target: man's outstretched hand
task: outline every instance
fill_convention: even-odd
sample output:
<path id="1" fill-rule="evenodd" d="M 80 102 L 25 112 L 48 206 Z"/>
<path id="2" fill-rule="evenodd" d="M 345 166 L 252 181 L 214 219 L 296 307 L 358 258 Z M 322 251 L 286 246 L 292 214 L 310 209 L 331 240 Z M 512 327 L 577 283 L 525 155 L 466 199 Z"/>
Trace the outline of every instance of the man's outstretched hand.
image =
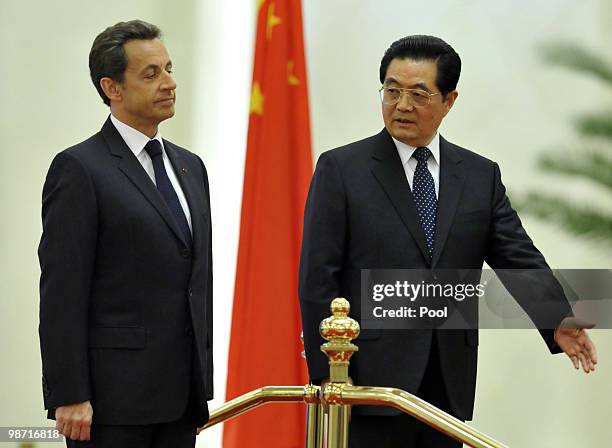
<path id="1" fill-rule="evenodd" d="M 93 409 L 89 400 L 84 402 L 57 407 L 55 412 L 56 422 L 56 428 L 67 438 L 82 441 L 90 440 L 90 433 L 93 414 Z"/>
<path id="2" fill-rule="evenodd" d="M 585 374 L 595 370 L 595 366 L 597 363 L 597 354 L 595 346 L 584 328 L 592 328 L 594 325 L 587 323 L 575 318 L 566 318 L 555 331 L 554 336 L 555 342 L 571 360 L 575 369 L 579 369 L 581 364 Z"/>

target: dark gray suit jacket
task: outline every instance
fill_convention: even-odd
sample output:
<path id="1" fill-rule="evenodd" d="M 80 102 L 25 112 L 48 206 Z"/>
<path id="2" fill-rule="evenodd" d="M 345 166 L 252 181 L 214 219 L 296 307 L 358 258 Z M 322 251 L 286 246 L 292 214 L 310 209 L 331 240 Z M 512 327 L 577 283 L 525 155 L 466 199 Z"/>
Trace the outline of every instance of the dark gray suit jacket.
<path id="1" fill-rule="evenodd" d="M 413 197 L 395 145 L 387 131 L 383 130 L 379 134 L 321 154 L 312 181 L 306 206 L 299 278 L 299 291 L 308 366 L 311 379 L 315 382 L 328 375 L 327 359 L 319 350 L 322 340 L 318 332 L 319 322 L 329 315 L 329 302 L 335 297 L 346 297 L 351 303 L 351 316 L 360 320 L 360 269 L 481 269 L 485 260 L 493 269 L 540 269 L 550 272 L 543 257 L 530 240 L 505 194 L 498 164 L 440 138 L 440 188 L 434 252 L 430 261 Z M 364 330 L 358 339 L 359 351 L 352 359 L 350 373 L 357 385 L 398 387 L 414 394 L 421 383 L 429 356 L 433 331 L 437 331 L 441 368 L 453 413 L 463 419 L 470 419 L 473 411 L 477 361 L 478 330 Z M 562 305 L 553 310 L 559 314 L 547 318 L 558 324 L 570 311 L 558 282 L 551 276 L 547 281 Z M 556 351 L 552 330 L 542 328 L 541 332 L 552 351 Z M 527 310 L 534 297 L 519 294 L 517 299 Z M 356 412 L 394 414 L 394 410 L 365 408 Z"/>
<path id="2" fill-rule="evenodd" d="M 57 406 L 91 400 L 94 412 L 93 421 L 99 424 L 147 424 L 177 420 L 190 405 L 201 423 L 208 418 L 206 400 L 212 399 L 212 263 L 210 206 L 207 173 L 201 160 L 192 153 L 164 140 L 165 150 L 174 168 L 188 203 L 192 221 L 193 241 L 190 246 L 184 241 L 179 228 L 160 193 L 108 118 L 100 133 L 58 154 L 51 164 L 44 187 L 42 205 L 43 232 L 39 248 L 41 272 L 40 289 L 40 337 L 43 371 L 44 402 L 52 417 Z"/>

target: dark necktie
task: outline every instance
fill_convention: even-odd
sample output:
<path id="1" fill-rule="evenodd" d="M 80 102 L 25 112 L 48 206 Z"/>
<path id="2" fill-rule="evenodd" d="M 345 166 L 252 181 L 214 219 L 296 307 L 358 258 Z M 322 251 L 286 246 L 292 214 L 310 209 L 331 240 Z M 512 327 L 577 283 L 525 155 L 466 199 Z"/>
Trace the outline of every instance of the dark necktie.
<path id="1" fill-rule="evenodd" d="M 156 184 L 157 188 L 166 202 L 185 238 L 185 241 L 188 245 L 191 244 L 191 232 L 187 220 L 180 203 L 177 195 L 166 172 L 163 160 L 161 143 L 157 140 L 150 140 L 146 145 L 144 149 L 150 156 L 153 163 Z"/>
<path id="2" fill-rule="evenodd" d="M 414 152 L 412 156 L 417 160 L 417 164 L 414 175 L 413 182 L 413 194 L 428 250 L 430 257 L 433 255 L 436 220 L 437 216 L 437 201 L 433 177 L 428 169 L 427 164 L 428 159 L 431 155 L 430 149 L 424 147 L 419 147 Z"/>

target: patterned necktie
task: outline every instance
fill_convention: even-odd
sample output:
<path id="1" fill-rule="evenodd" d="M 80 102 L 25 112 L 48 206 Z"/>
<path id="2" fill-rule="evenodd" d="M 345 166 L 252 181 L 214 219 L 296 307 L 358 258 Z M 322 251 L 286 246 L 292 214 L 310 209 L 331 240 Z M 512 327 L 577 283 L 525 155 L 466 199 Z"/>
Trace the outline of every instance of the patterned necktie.
<path id="1" fill-rule="evenodd" d="M 437 217 L 437 201 L 433 177 L 427 166 L 428 159 L 431 155 L 430 149 L 423 147 L 419 147 L 414 152 L 412 156 L 417 160 L 417 164 L 414 175 L 413 182 L 413 194 L 428 250 L 430 259 L 433 253 L 436 221 Z"/>
<path id="2" fill-rule="evenodd" d="M 146 145 L 144 149 L 150 156 L 153 163 L 156 184 L 157 188 L 165 200 L 185 238 L 185 242 L 189 245 L 191 244 L 191 232 L 187 220 L 176 193 L 166 172 L 163 160 L 161 143 L 157 140 L 150 140 Z"/>

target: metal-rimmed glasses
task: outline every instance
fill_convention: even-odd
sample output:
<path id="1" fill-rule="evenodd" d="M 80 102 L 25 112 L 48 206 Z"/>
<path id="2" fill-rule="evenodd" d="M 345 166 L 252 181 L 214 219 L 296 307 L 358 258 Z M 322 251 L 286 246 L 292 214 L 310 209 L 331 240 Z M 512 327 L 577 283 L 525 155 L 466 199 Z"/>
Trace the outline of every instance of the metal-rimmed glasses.
<path id="1" fill-rule="evenodd" d="M 384 105 L 395 105 L 400 101 L 402 94 L 406 94 L 408 97 L 412 105 L 416 107 L 423 107 L 429 104 L 432 96 L 440 95 L 440 92 L 430 93 L 421 89 L 404 88 L 389 86 L 382 86 L 379 90 L 381 100 Z"/>

